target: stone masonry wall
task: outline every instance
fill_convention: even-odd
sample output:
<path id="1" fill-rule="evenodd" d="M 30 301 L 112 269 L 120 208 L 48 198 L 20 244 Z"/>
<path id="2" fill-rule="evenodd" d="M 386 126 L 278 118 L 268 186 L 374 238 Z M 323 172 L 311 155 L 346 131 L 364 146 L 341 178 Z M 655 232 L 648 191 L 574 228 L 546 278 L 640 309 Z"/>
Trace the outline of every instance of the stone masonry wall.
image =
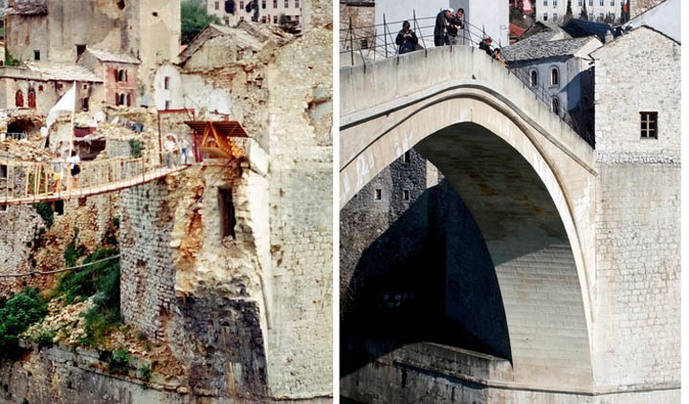
<path id="1" fill-rule="evenodd" d="M 290 44 L 280 49 L 274 62 L 269 65 L 266 79 L 270 94 L 269 102 L 270 118 L 268 131 L 270 143 L 270 225 L 272 272 L 270 280 L 272 287 L 270 321 L 267 352 L 269 389 L 273 397 L 292 398 L 305 398 L 331 395 L 333 390 L 332 381 L 332 250 L 333 246 L 332 209 L 332 135 L 331 131 L 332 109 L 332 30 L 315 26 Z M 332 9 L 323 2 L 317 2 L 315 9 L 322 13 L 314 22 L 318 24 L 322 17 L 332 15 Z M 309 111 L 318 106 L 320 113 L 310 119 Z"/>
<path id="2" fill-rule="evenodd" d="M 167 196 L 169 192 L 164 178 L 144 185 L 123 190 L 121 196 L 120 246 L 121 250 L 121 285 L 120 289 L 122 317 L 126 323 L 134 326 L 153 339 L 163 338 L 163 327 L 174 298 L 175 272 L 172 263 L 170 243 L 170 231 L 172 227 L 172 217 L 169 209 Z"/>
<path id="3" fill-rule="evenodd" d="M 679 388 L 680 373 L 680 62 L 680 45 L 653 30 L 643 27 L 625 35 L 595 52 L 596 96 L 596 139 L 598 159 L 596 230 L 596 272 L 597 296 L 594 315 L 594 366 L 596 383 L 600 385 L 638 385 L 647 388 Z M 640 111 L 658 111 L 658 139 L 641 139 L 640 128 Z"/>

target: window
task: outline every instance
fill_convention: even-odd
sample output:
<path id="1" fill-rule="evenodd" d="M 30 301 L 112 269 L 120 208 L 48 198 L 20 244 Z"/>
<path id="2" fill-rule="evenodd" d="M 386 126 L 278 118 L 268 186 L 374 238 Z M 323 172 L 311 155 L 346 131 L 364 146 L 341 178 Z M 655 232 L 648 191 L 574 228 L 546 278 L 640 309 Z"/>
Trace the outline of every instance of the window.
<path id="1" fill-rule="evenodd" d="M 410 151 L 406 151 L 404 154 L 403 158 L 403 162 L 407 163 L 410 162 Z"/>
<path id="2" fill-rule="evenodd" d="M 169 89 L 170 77 L 167 77 L 167 75 L 164 79 L 164 89 L 168 90 Z"/>
<path id="3" fill-rule="evenodd" d="M 266 21 L 266 17 L 265 15 L 261 17 L 261 23 L 264 23 L 265 25 Z"/>
<path id="4" fill-rule="evenodd" d="M 122 82 L 127 81 L 127 71 L 125 70 L 118 70 L 117 72 L 116 70 L 117 80 L 118 82 Z"/>
<path id="5" fill-rule="evenodd" d="M 131 106 L 132 104 L 132 99 L 131 94 L 127 94 L 126 97 L 126 104 L 127 106 Z"/>
<path id="6" fill-rule="evenodd" d="M 284 8 L 288 8 L 289 6 L 289 0 L 284 0 Z"/>
<path id="7" fill-rule="evenodd" d="M 538 73 L 536 70 L 532 70 L 530 74 L 530 75 L 531 86 L 535 86 L 534 87 L 538 85 Z"/>
<path id="8" fill-rule="evenodd" d="M 375 191 L 374 196 L 375 200 L 381 200 L 382 198 L 382 190 L 380 189 L 375 189 Z"/>
<path id="9" fill-rule="evenodd" d="M 558 17 L 558 14 L 557 13 L 553 13 L 553 21 L 556 21 Z"/>
<path id="10" fill-rule="evenodd" d="M 8 175 L 8 166 L 6 165 L 0 165 L 0 179 L 7 179 Z"/>
<path id="11" fill-rule="evenodd" d="M 82 101 L 82 111 L 88 111 L 89 109 L 89 97 L 84 97 Z"/>
<path id="12" fill-rule="evenodd" d="M 235 226 L 236 224 L 235 209 L 232 196 L 232 190 L 228 188 L 218 188 L 218 200 L 220 216 L 221 238 L 229 236 L 236 240 Z"/>
<path id="13" fill-rule="evenodd" d="M 615 0 L 611 0 L 610 2 L 610 6 L 615 6 Z"/>
<path id="14" fill-rule="evenodd" d="M 557 6 L 557 0 L 553 0 L 553 7 L 556 8 Z"/>
<path id="15" fill-rule="evenodd" d="M 86 45 L 84 44 L 77 44 L 76 47 L 77 58 L 79 58 L 86 50 Z"/>
<path id="16" fill-rule="evenodd" d="M 548 6 L 548 0 L 544 0 L 543 2 L 543 6 Z"/>
<path id="17" fill-rule="evenodd" d="M 556 66 L 551 69 L 551 86 L 555 86 L 559 85 L 559 71 Z"/>
<path id="18" fill-rule="evenodd" d="M 545 13 L 543 15 L 543 21 L 547 21 L 548 19 L 548 15 L 549 14 Z"/>
<path id="19" fill-rule="evenodd" d="M 0 212 L 6 212 L 8 207 L 7 205 L 1 205 L 0 208 Z"/>
<path id="20" fill-rule="evenodd" d="M 658 138 L 657 121 L 657 112 L 640 112 L 641 124 L 641 138 L 644 139 L 644 138 L 649 139 L 649 138 L 656 139 Z"/>
<path id="21" fill-rule="evenodd" d="M 552 111 L 557 114 L 559 114 L 559 109 L 560 105 L 559 98 L 556 96 L 555 95 L 552 99 Z"/>
<path id="22" fill-rule="evenodd" d="M 28 107 L 31 108 L 36 108 L 36 93 L 34 88 L 29 88 L 28 93 Z"/>
<path id="23" fill-rule="evenodd" d="M 277 16 L 273 16 L 273 23 L 276 24 L 278 23 L 278 18 Z"/>
<path id="24" fill-rule="evenodd" d="M 219 3 L 217 0 L 214 4 L 214 6 L 215 10 L 219 10 Z"/>
<path id="25" fill-rule="evenodd" d="M 266 0 L 262 0 L 262 8 L 265 9 L 266 9 Z"/>
<path id="26" fill-rule="evenodd" d="M 592 7 L 593 5 L 593 0 L 589 0 L 589 6 Z"/>
<path id="27" fill-rule="evenodd" d="M 152 12 L 152 14 L 154 17 L 158 17 L 158 12 Z"/>
<path id="28" fill-rule="evenodd" d="M 244 9 L 244 1 L 240 1 L 240 9 Z"/>
<path id="29" fill-rule="evenodd" d="M 299 0 L 295 0 L 294 3 L 295 8 L 299 8 L 300 6 Z"/>
<path id="30" fill-rule="evenodd" d="M 165 100 L 165 110 L 170 110 L 171 108 L 171 101 L 167 100 L 166 102 Z"/>
<path id="31" fill-rule="evenodd" d="M 53 210 L 55 214 L 60 215 L 64 215 L 64 201 L 62 200 L 58 200 L 54 202 L 53 203 Z"/>
<path id="32" fill-rule="evenodd" d="M 278 0 L 273 0 L 273 8 L 276 8 L 274 9 L 278 8 Z"/>
<path id="33" fill-rule="evenodd" d="M 36 61 L 40 61 L 40 50 L 34 50 L 34 60 Z"/>
<path id="34" fill-rule="evenodd" d="M 23 93 L 21 90 L 17 90 L 15 94 L 15 106 L 18 107 L 23 107 L 24 105 L 24 98 Z"/>
<path id="35" fill-rule="evenodd" d="M 604 6 L 604 0 L 599 0 L 599 4 L 601 7 Z"/>
<path id="36" fill-rule="evenodd" d="M 403 190 L 403 200 L 407 201 L 410 200 L 410 191 L 408 190 Z"/>
<path id="37" fill-rule="evenodd" d="M 583 0 L 578 0 L 578 6 L 581 7 L 583 6 Z"/>

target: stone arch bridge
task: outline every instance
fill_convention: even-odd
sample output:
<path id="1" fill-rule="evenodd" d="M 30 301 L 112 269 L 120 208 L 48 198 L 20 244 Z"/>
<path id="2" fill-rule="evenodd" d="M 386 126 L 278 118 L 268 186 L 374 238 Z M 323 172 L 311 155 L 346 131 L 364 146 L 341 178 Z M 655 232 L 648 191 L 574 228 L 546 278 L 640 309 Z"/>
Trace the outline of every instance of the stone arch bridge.
<path id="1" fill-rule="evenodd" d="M 593 305 L 595 280 L 594 232 L 596 171 L 595 153 L 592 147 L 536 97 L 519 79 L 478 49 L 456 46 L 428 49 L 369 64 L 341 69 L 340 204 L 341 208 L 365 185 L 387 166 L 413 147 L 437 167 L 459 193 L 477 223 L 494 264 L 505 311 L 511 354 L 511 371 L 489 382 L 508 389 L 566 392 L 570 394 L 595 394 L 592 327 L 595 321 Z"/>

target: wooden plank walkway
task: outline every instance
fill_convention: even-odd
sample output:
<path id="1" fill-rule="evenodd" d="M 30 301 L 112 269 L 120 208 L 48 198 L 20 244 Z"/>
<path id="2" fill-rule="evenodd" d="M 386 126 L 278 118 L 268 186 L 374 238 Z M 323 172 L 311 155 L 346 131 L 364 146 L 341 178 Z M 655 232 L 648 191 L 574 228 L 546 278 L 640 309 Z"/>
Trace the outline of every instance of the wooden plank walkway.
<path id="1" fill-rule="evenodd" d="M 182 165 L 169 168 L 165 167 L 156 168 L 138 173 L 130 178 L 89 187 L 79 188 L 74 188 L 57 192 L 48 192 L 26 195 L 18 197 L 12 197 L 7 194 L 3 195 L 0 192 L 0 206 L 7 205 L 16 205 L 63 200 L 77 199 L 92 196 L 118 191 L 144 184 L 183 170 L 189 166 Z"/>

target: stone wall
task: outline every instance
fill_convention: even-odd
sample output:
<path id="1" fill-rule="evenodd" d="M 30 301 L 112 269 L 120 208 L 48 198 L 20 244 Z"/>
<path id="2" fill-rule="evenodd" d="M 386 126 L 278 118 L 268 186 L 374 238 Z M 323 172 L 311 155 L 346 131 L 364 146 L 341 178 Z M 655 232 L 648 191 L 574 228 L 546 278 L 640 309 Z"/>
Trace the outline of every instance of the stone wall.
<path id="1" fill-rule="evenodd" d="M 641 27 L 594 52 L 596 81 L 596 138 L 598 157 L 596 232 L 596 254 L 597 288 L 594 339 L 597 382 L 601 384 L 642 385 L 650 388 L 679 387 L 680 367 L 680 132 L 680 45 L 653 30 Z M 640 128 L 640 111 L 658 111 L 658 139 L 641 139 Z"/>
<path id="2" fill-rule="evenodd" d="M 164 334 L 164 323 L 174 300 L 174 290 L 175 272 L 171 258 L 170 235 L 173 218 L 168 199 L 169 191 L 165 178 L 154 182 L 123 190 L 121 194 L 120 227 L 121 269 L 121 282 L 120 291 L 122 316 L 125 322 L 132 325 L 153 339 L 161 339 Z"/>
<path id="3" fill-rule="evenodd" d="M 332 30 L 316 26 L 288 45 L 281 48 L 268 68 L 266 80 L 269 91 L 268 107 L 270 112 L 268 133 L 270 146 L 270 234 L 272 270 L 271 283 L 272 287 L 270 321 L 267 340 L 268 375 L 269 389 L 274 397 L 303 398 L 332 395 L 332 241 L 333 237 L 332 218 L 332 108 L 313 122 L 308 116 L 309 108 L 318 101 L 326 110 L 332 97 Z M 319 6 L 322 19 L 333 14 L 328 2 L 314 2 Z"/>

